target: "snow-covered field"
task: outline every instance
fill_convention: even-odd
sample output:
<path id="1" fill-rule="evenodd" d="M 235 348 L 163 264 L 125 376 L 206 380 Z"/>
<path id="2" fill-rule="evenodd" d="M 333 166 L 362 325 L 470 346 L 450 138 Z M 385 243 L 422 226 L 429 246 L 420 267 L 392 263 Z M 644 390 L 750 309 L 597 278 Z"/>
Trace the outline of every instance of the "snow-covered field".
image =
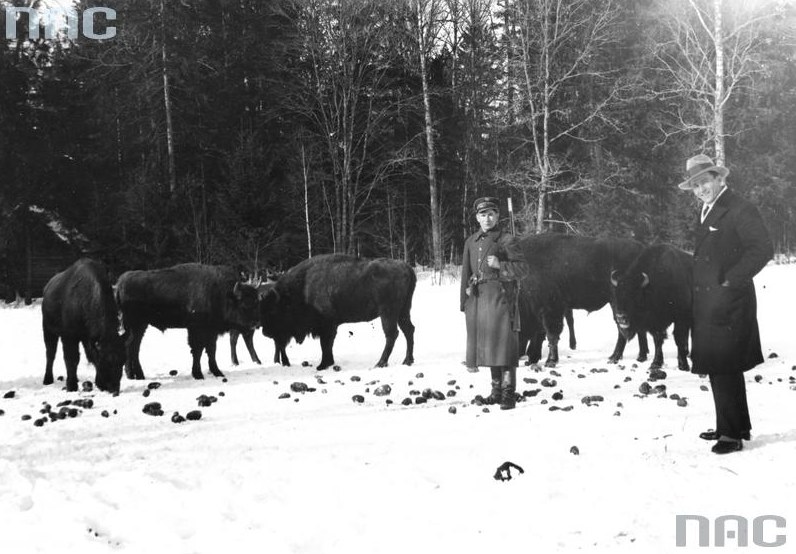
<path id="1" fill-rule="evenodd" d="M 218 360 L 229 381 L 208 377 L 203 381 L 192 380 L 185 331 L 148 331 L 141 348 L 146 381 L 123 381 L 119 397 L 96 392 L 66 393 L 62 382 L 42 387 L 44 354 L 38 306 L 0 309 L 2 360 L 0 367 L 0 549 L 7 553 L 325 553 L 638 551 L 647 553 L 700 551 L 694 527 L 686 549 L 675 546 L 675 515 L 696 513 L 712 519 L 732 513 L 749 519 L 773 513 L 796 523 L 796 390 L 792 390 L 796 352 L 792 323 L 796 308 L 796 266 L 769 266 L 757 277 L 761 334 L 767 362 L 746 374 L 754 436 L 742 452 L 719 457 L 696 435 L 714 424 L 712 401 L 705 379 L 677 371 L 673 340 L 666 340 L 666 380 L 667 392 L 688 399 L 685 407 L 670 398 L 639 394 L 648 364 L 635 365 L 636 342 L 630 343 L 620 366 L 605 364 L 616 337 L 609 310 L 576 313 L 578 351 L 569 351 L 563 339 L 559 368 L 536 372 L 524 366 L 518 371 L 519 391 L 542 389 L 508 413 L 469 404 L 475 394 L 488 392 L 489 371 L 470 374 L 463 369 L 464 321 L 458 309 L 458 284 L 453 280 L 438 287 L 421 278 L 415 297 L 416 365 L 401 366 L 406 344 L 400 336 L 388 368 L 372 368 L 384 345 L 379 322 L 341 326 L 334 355 L 342 371 L 315 372 L 321 348 L 315 339 L 287 348 L 293 368 L 272 365 L 273 345 L 258 333 L 254 340 L 264 366 L 250 363 L 241 340 L 239 369 L 230 367 L 227 337 L 220 338 Z M 90 397 L 95 404 L 75 417 L 33 426 L 44 404 Z M 457 395 L 404 407 L 400 401 L 427 388 Z M 495 469 L 506 460 L 525 468 L 507 483 L 493 480 Z M 171 413 L 201 409 L 202 420 L 171 423 Z M 279 399 L 296 381 L 318 390 Z M 166 414 L 160 418 L 142 413 L 144 404 L 160 401 Z M 219 399 L 211 407 L 197 407 L 197 397 L 204 394 Z M 383 383 L 393 387 L 390 396 L 378 397 L 372 392 Z M 80 380 L 93 379 L 93 370 L 80 361 Z M 767 526 L 764 541 L 789 531 Z M 147 399 L 142 395 L 152 381 L 162 384 Z M 586 405 L 583 396 L 603 395 L 604 401 Z M 55 376 L 65 375 L 59 347 Z M 556 387 L 541 387 L 543 378 L 556 379 Z M 782 550 L 796 544 L 795 530 Z"/>

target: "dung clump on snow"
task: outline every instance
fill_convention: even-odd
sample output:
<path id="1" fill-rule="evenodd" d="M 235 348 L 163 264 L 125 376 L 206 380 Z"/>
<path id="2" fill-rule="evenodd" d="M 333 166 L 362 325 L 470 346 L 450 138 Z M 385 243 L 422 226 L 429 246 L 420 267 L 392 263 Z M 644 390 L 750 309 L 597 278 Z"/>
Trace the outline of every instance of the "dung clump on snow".
<path id="1" fill-rule="evenodd" d="M 203 394 L 196 398 L 199 407 L 208 407 L 217 402 L 217 398 L 214 396 L 209 396 Z"/>
<path id="2" fill-rule="evenodd" d="M 164 415 L 161 404 L 158 402 L 152 402 L 146 404 L 142 410 L 145 414 L 153 416 L 160 416 Z"/>
<path id="3" fill-rule="evenodd" d="M 590 395 L 582 398 L 581 401 L 584 404 L 588 406 L 593 405 L 591 404 L 596 403 L 604 401 L 604 397 L 599 395 Z"/>

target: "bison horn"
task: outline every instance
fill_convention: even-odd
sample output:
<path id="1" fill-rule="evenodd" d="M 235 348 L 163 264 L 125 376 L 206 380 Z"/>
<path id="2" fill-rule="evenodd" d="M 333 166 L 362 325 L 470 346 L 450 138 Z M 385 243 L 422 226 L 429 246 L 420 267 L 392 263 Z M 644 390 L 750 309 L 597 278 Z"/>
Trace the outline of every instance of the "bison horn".
<path id="1" fill-rule="evenodd" d="M 642 275 L 642 279 L 641 288 L 648 286 L 649 282 L 649 278 L 647 274 L 643 272 L 640 274 Z"/>
<path id="2" fill-rule="evenodd" d="M 239 294 L 239 290 L 240 282 L 236 282 L 233 288 L 233 294 L 237 295 Z"/>
<path id="3" fill-rule="evenodd" d="M 618 286 L 617 270 L 613 270 L 611 273 L 610 279 L 611 283 L 614 287 Z"/>

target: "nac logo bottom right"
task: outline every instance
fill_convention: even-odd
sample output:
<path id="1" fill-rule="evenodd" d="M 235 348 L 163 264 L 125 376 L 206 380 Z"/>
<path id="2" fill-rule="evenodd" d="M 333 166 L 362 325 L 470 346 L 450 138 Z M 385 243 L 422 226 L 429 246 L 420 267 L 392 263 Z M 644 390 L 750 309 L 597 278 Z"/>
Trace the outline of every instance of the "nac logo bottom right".
<path id="1" fill-rule="evenodd" d="M 775 515 L 763 515 L 756 517 L 750 521 L 745 517 L 737 515 L 726 515 L 717 517 L 712 523 L 713 530 L 711 534 L 711 522 L 709 518 L 699 515 L 676 515 L 676 547 L 692 546 L 707 547 L 711 546 L 718 547 L 730 546 L 747 547 L 750 543 L 750 530 L 752 544 L 760 547 L 778 547 L 786 545 L 786 537 L 785 532 L 786 518 Z"/>

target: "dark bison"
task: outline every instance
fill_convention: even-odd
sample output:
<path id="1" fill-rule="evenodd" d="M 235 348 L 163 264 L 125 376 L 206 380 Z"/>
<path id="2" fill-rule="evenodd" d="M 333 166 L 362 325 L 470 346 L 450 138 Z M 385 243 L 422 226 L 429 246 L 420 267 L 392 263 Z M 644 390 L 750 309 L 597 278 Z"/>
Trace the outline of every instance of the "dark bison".
<path id="1" fill-rule="evenodd" d="M 644 248 L 640 242 L 627 239 L 603 239 L 551 233 L 523 237 L 520 242 L 528 264 L 528 273 L 521 283 L 521 313 L 534 315 L 522 319 L 523 334 L 530 338 L 536 337 L 537 343 L 541 340 L 540 326 L 544 331 L 548 343 L 549 351 L 545 366 L 552 367 L 558 363 L 558 341 L 563 328 L 563 322 L 567 309 L 583 309 L 590 312 L 600 309 L 612 300 L 612 295 L 610 278 L 613 271 L 626 269 Z M 614 363 L 621 359 L 627 341 L 623 333 L 617 331 L 617 340 L 615 348 L 608 361 Z M 638 332 L 639 344 L 639 361 L 647 360 L 648 350 L 645 332 Z"/>
<path id="2" fill-rule="evenodd" d="M 266 293 L 261 304 L 262 333 L 268 337 L 287 333 L 301 343 L 308 334 L 321 339 L 322 358 L 317 370 L 325 369 L 334 364 L 332 349 L 338 326 L 344 323 L 368 321 L 380 317 L 386 341 L 382 354 L 376 365 L 386 367 L 400 328 L 406 338 L 407 348 L 404 364 L 409 365 L 413 363 L 414 326 L 410 318 L 411 303 L 416 283 L 415 273 L 409 265 L 403 262 L 387 259 L 366 260 L 339 254 L 329 254 L 310 258 L 293 267 L 279 279 L 273 289 Z"/>
<path id="3" fill-rule="evenodd" d="M 188 341 L 193 358 L 192 374 L 195 379 L 203 379 L 200 363 L 202 351 L 207 351 L 209 371 L 216 377 L 224 377 L 215 360 L 216 342 L 219 335 L 234 329 L 241 331 L 252 329 L 256 326 L 259 316 L 257 291 L 254 287 L 239 282 L 237 273 L 231 267 L 206 265 L 195 263 L 187 263 L 160 270 L 124 272 L 117 282 L 116 293 L 124 327 L 128 331 L 126 372 L 130 379 L 145 379 L 139 359 L 139 352 L 142 339 L 149 324 L 163 331 L 169 328 L 186 328 L 188 332 Z"/>
<path id="4" fill-rule="evenodd" d="M 68 391 L 76 391 L 78 387 L 77 368 L 80 358 L 79 343 L 83 344 L 87 359 L 96 367 L 95 383 L 100 390 L 114 393 L 119 391 L 124 359 L 124 345 L 125 337 L 118 334 L 119 324 L 117 307 L 109 277 L 103 264 L 84 257 L 62 272 L 53 276 L 43 289 L 42 314 L 43 337 L 46 349 L 46 366 L 43 384 L 48 385 L 53 383 L 53 363 L 60 337 L 67 374 L 66 385 Z"/>
<path id="5" fill-rule="evenodd" d="M 236 349 L 238 338 L 242 336 L 247 349 L 253 362 L 257 364 L 262 364 L 257 354 L 253 344 L 254 329 L 252 329 L 240 332 L 234 329 L 229 332 L 230 343 L 231 361 L 234 366 L 239 365 Z M 290 335 L 282 332 L 277 332 L 277 336 L 272 336 L 275 346 L 274 363 L 289 367 L 290 363 L 286 353 L 286 347 L 290 339 Z M 261 302 L 266 292 L 274 287 L 276 280 L 269 280 L 256 286 L 258 293 L 259 301 Z"/>
<path id="6" fill-rule="evenodd" d="M 616 271 L 612 274 L 615 319 L 621 331 L 629 341 L 639 329 L 647 329 L 653 337 L 655 352 L 649 369 L 657 369 L 663 366 L 662 346 L 667 328 L 674 323 L 673 333 L 678 353 L 678 369 L 689 372 L 688 353 L 688 340 L 692 322 L 692 274 L 693 256 L 670 245 L 661 244 L 647 247 L 624 272 Z"/>

